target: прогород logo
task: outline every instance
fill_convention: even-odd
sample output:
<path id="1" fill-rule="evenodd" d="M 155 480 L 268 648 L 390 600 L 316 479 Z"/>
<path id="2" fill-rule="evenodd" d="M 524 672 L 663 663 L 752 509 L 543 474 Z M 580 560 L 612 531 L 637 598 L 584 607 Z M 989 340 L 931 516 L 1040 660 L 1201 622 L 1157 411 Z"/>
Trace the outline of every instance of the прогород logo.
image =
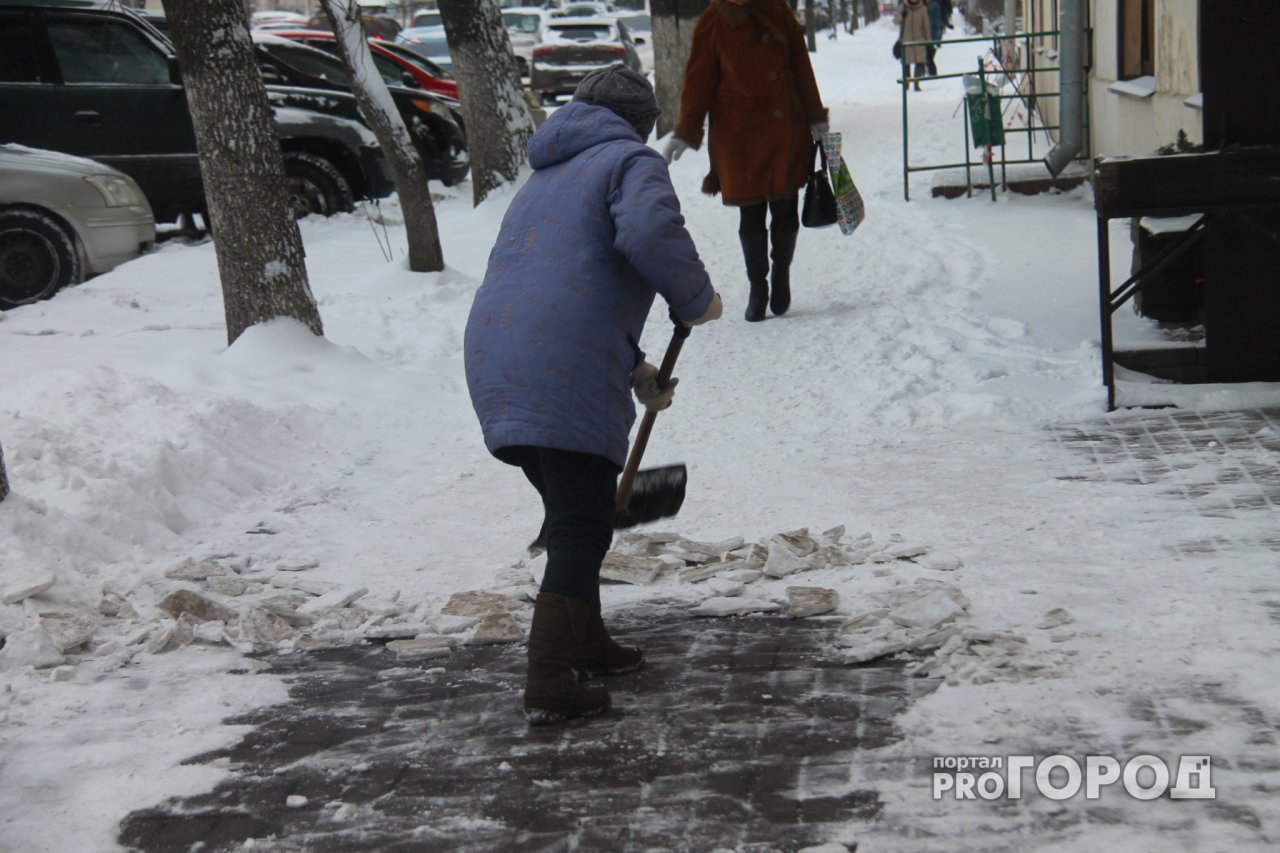
<path id="1" fill-rule="evenodd" d="M 1070 755 L 1054 754 L 1041 759 L 1030 755 L 990 756 L 941 756 L 933 758 L 932 792 L 934 800 L 949 796 L 954 799 L 1021 799 L 1027 780 L 1024 775 L 1029 770 L 1035 791 L 1050 800 L 1066 800 L 1083 792 L 1086 799 L 1100 799 L 1107 788 L 1141 800 L 1152 800 L 1168 794 L 1173 799 L 1216 799 L 1216 791 L 1211 782 L 1211 757 L 1207 755 L 1188 755 L 1177 758 L 1175 771 L 1160 757 L 1148 754 L 1134 756 L 1124 761 L 1105 755 L 1085 755 L 1083 763 Z"/>

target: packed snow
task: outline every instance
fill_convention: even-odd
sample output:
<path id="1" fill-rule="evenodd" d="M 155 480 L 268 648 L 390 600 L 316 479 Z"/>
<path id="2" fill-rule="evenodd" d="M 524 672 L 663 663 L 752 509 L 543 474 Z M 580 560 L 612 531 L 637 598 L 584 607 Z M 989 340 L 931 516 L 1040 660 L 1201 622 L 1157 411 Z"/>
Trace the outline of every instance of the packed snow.
<path id="1" fill-rule="evenodd" d="M 748 325 L 736 212 L 699 193 L 707 155 L 691 151 L 670 169 L 695 241 L 726 304 L 724 319 L 694 331 L 680 357 L 676 403 L 658 418 L 645 463 L 687 462 L 690 493 L 679 516 L 619 538 L 606 571 L 605 608 L 676 599 L 707 619 L 747 612 L 835 616 L 829 655 L 848 664 L 902 652 L 942 685 L 901 719 L 904 741 L 856 760 L 850 786 L 875 787 L 886 807 L 876 823 L 851 823 L 827 848 L 973 850 L 1016 840 L 1017 849 L 1096 850 L 1197 849 L 1260 849 L 1277 840 L 1276 620 L 1262 603 L 1275 592 L 1274 510 L 1203 517 L 1174 488 L 1089 481 L 1092 462 L 1053 439 L 1054 427 L 1141 420 L 1141 410 L 1106 417 L 1100 365 L 1093 206 L 1090 191 L 934 200 L 930 172 L 912 175 L 910 203 L 902 194 L 901 103 L 889 21 L 819 44 L 813 65 L 868 213 L 855 235 L 803 230 L 793 270 L 793 306 L 787 317 Z M 540 563 L 524 554 L 541 521 L 538 501 L 519 472 L 487 456 L 462 380 L 461 330 L 513 187 L 472 208 L 467 184 L 436 191 L 446 271 L 410 274 L 396 201 L 301 226 L 326 338 L 284 319 L 252 328 L 228 348 L 213 245 L 176 240 L 50 301 L 0 314 L 0 440 L 14 493 L 0 506 L 0 849 L 113 850 L 119 820 L 166 797 L 209 790 L 228 770 L 181 761 L 240 737 L 224 718 L 286 698 L 285 686 L 241 653 L 390 638 L 404 660 L 431 660 L 459 643 L 517 641 Z M 1092 802 L 933 800 L 924 763 L 929 756 L 1057 752 L 1213 754 L 1217 802 L 1109 798 L 1107 822 L 1071 821 Z M 950 163 L 964 156 L 960 82 L 944 81 L 911 95 L 912 161 Z M 1121 395 L 1208 410 L 1280 405 L 1277 385 L 1176 388 L 1127 375 Z M 1132 707 L 1152 699 L 1196 725 L 1170 728 L 1134 717 Z M 656 362 L 670 337 L 664 305 L 656 305 L 642 344 Z M 1119 340 L 1158 341 L 1155 326 L 1125 310 L 1115 320 Z M 942 72 L 970 70 L 981 48 L 968 44 L 939 51 Z M 1113 265 L 1126 276 L 1127 223 L 1114 223 Z M 1060 828 L 1034 837 L 1016 834 L 1035 819 Z M 1177 546 L 1190 540 L 1219 543 L 1199 552 Z M 920 773 L 876 772 L 913 761 Z M 399 250 L 387 263 L 380 240 Z"/>

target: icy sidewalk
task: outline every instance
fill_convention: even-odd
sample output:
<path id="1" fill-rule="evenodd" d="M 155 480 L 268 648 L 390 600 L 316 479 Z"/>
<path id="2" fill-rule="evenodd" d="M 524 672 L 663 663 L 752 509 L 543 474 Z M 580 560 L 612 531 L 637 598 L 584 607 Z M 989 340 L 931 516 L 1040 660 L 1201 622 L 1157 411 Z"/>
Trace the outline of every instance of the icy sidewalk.
<path id="1" fill-rule="evenodd" d="M 643 672 L 608 680 L 616 707 L 608 716 L 557 728 L 530 729 L 519 712 L 524 646 L 467 647 L 442 660 L 407 666 L 379 647 L 294 654 L 273 659 L 272 669 L 290 682 L 292 701 L 234 722 L 258 726 L 239 746 L 195 759 L 234 768 L 231 778 L 208 795 L 176 800 L 128 817 L 120 841 L 138 850 L 231 850 L 257 838 L 255 849 L 320 851 L 403 850 L 792 850 L 848 838 L 850 817 L 873 818 L 879 807 L 876 791 L 850 788 L 850 757 L 895 739 L 894 717 L 936 682 L 904 675 L 902 663 L 884 661 L 864 667 L 819 665 L 831 621 L 759 616 L 709 620 L 690 616 L 684 607 L 658 606 L 633 610 L 615 625 L 615 634 L 646 647 L 649 664 Z"/>

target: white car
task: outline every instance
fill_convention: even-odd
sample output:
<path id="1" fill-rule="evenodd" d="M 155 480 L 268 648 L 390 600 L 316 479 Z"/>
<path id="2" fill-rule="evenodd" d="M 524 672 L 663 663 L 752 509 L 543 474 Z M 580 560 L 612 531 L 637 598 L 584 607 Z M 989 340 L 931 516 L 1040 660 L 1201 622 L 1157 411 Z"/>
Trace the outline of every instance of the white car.
<path id="1" fill-rule="evenodd" d="M 118 170 L 84 158 L 17 145 L 0 145 L 0 309 L 27 304 L 48 298 L 64 286 L 79 282 L 90 275 L 103 273 L 149 249 L 154 244 L 156 231 L 151 207 L 133 179 Z"/>
<path id="2" fill-rule="evenodd" d="M 501 14 L 508 31 L 513 50 L 516 56 L 522 77 L 528 77 L 534 48 L 541 43 L 547 14 L 543 9 L 535 7 L 514 7 L 501 9 Z"/>

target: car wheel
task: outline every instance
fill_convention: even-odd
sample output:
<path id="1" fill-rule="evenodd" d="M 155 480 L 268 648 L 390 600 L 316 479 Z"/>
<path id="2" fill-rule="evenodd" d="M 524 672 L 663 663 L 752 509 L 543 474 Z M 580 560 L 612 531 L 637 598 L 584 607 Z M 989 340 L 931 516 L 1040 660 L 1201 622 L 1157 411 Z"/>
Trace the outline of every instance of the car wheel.
<path id="1" fill-rule="evenodd" d="M 295 151 L 284 153 L 286 181 L 293 210 L 298 218 L 315 213 L 328 216 L 341 212 L 351 211 L 354 207 L 353 196 L 349 183 L 333 163 L 322 157 L 306 152 Z"/>
<path id="2" fill-rule="evenodd" d="M 81 259 L 73 234 L 52 217 L 35 210 L 10 210 L 0 213 L 0 307 L 12 307 L 31 303 L 48 298 L 64 286 L 81 280 Z"/>

